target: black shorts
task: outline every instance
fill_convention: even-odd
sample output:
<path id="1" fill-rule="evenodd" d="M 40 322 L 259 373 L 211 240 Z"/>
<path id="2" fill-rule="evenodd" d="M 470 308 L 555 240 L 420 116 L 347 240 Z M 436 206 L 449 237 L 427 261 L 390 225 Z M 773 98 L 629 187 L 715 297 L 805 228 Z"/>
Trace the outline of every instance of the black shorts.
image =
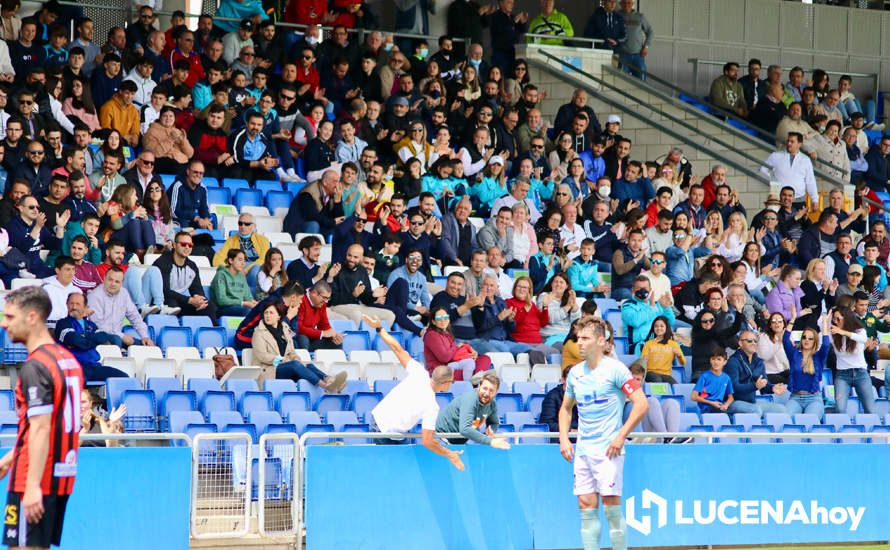
<path id="1" fill-rule="evenodd" d="M 3 545 L 18 547 L 36 547 L 47 548 L 53 545 L 60 545 L 65 512 L 68 499 L 68 495 L 44 495 L 43 499 L 44 509 L 44 515 L 38 523 L 28 523 L 21 505 L 23 494 L 9 491 L 5 512 L 5 517 L 3 529 Z"/>

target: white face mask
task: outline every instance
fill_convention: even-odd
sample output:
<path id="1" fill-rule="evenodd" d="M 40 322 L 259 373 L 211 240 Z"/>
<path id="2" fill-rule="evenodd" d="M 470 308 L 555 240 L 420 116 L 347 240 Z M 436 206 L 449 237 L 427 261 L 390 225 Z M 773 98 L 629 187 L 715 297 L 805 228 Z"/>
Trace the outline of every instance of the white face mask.
<path id="1" fill-rule="evenodd" d="M 776 213 L 779 211 L 780 207 L 779 205 L 771 205 L 767 206 L 768 211 L 769 210 Z"/>
<path id="2" fill-rule="evenodd" d="M 611 189 L 610 186 L 601 186 L 597 191 L 598 195 L 602 198 L 606 198 L 610 196 Z"/>
<path id="3" fill-rule="evenodd" d="M 319 41 L 318 37 L 312 36 L 307 36 L 306 38 L 306 42 L 311 45 L 313 46 L 318 45 Z"/>

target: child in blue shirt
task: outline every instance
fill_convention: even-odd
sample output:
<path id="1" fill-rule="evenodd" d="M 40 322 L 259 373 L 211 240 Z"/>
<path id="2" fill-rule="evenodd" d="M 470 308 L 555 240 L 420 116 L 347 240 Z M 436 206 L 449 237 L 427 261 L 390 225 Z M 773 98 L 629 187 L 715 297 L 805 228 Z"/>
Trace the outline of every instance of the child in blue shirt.
<path id="1" fill-rule="evenodd" d="M 725 412 L 733 401 L 733 387 L 729 376 L 722 371 L 727 361 L 727 356 L 724 348 L 718 348 L 710 355 L 710 370 L 701 374 L 691 394 L 691 399 L 699 405 L 700 413 L 714 413 Z"/>

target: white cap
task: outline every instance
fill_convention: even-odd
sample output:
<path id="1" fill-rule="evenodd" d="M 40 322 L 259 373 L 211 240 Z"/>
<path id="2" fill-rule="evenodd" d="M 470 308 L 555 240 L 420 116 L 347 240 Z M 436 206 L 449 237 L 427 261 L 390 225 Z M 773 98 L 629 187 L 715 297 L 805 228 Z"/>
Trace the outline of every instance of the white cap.
<path id="1" fill-rule="evenodd" d="M 619 115 L 615 114 L 610 114 L 607 118 L 606 124 L 612 123 L 616 123 L 620 124 L 621 123 L 621 119 Z"/>
<path id="2" fill-rule="evenodd" d="M 493 155 L 489 160 L 488 163 L 489 165 L 494 164 L 499 164 L 502 166 L 506 165 L 505 164 L 504 160 L 501 156 L 497 155 Z"/>

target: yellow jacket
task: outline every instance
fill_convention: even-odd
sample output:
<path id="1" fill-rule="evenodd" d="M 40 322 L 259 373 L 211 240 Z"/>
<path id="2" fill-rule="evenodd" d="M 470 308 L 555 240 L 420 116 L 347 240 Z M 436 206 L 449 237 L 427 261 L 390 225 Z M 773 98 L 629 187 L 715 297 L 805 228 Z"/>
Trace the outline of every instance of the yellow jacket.
<path id="1" fill-rule="evenodd" d="M 99 113 L 99 119 L 102 127 L 118 130 L 125 139 L 128 136 L 140 136 L 140 117 L 138 109 L 132 104 L 125 106 L 115 95 L 101 106 Z"/>
<path id="2" fill-rule="evenodd" d="M 271 247 L 270 242 L 266 237 L 254 232 L 251 237 L 251 240 L 255 249 L 258 254 L 258 259 L 245 267 L 249 269 L 255 265 L 261 267 L 268 251 Z M 225 265 L 226 258 L 229 250 L 234 249 L 240 249 L 240 234 L 237 233 L 228 237 L 218 252 L 215 253 L 212 264 L 215 266 Z"/>

